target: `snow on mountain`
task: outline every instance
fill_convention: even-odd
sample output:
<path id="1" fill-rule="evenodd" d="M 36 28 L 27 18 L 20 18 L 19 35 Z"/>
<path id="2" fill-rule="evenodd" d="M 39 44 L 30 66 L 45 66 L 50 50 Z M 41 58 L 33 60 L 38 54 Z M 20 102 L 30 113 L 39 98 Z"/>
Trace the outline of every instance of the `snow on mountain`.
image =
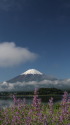
<path id="1" fill-rule="evenodd" d="M 33 74 L 37 74 L 41 75 L 44 74 L 35 69 L 30 69 L 25 72 L 20 75 L 22 75 Z"/>
<path id="2" fill-rule="evenodd" d="M 69 89 L 70 91 L 70 79 L 66 79 L 60 80 L 54 77 L 49 76 L 43 73 L 42 73 L 35 69 L 30 69 L 25 72 L 15 77 L 14 78 L 7 81 L 5 81 L 1 83 L 0 84 L 0 91 L 34 91 L 35 88 L 54 88 L 67 90 Z"/>
<path id="3" fill-rule="evenodd" d="M 42 73 L 35 69 L 30 69 L 25 72 L 14 78 L 7 81 L 9 83 L 23 82 L 28 82 L 34 81 L 39 82 L 45 80 L 55 80 L 56 78 L 46 75 Z M 26 83 L 26 84 L 27 84 L 28 83 Z"/>

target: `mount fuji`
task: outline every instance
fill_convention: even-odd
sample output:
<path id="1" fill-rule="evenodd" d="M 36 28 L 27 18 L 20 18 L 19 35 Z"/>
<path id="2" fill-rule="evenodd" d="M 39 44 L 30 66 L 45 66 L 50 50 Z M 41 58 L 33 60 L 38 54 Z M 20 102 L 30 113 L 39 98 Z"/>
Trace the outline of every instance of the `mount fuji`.
<path id="1" fill-rule="evenodd" d="M 60 80 L 56 78 L 45 74 L 35 69 L 30 69 L 28 70 L 14 78 L 4 82 L 0 83 L 0 91 L 34 91 L 35 88 L 55 88 L 67 90 L 70 89 L 70 79 L 68 79 Z"/>
<path id="2" fill-rule="evenodd" d="M 22 82 L 27 82 L 32 81 L 30 82 L 34 81 L 41 82 L 39 81 L 47 80 L 51 79 L 49 80 L 55 80 L 56 78 L 46 75 L 35 69 L 30 69 L 28 70 L 27 71 L 12 79 L 7 81 L 9 83 Z"/>

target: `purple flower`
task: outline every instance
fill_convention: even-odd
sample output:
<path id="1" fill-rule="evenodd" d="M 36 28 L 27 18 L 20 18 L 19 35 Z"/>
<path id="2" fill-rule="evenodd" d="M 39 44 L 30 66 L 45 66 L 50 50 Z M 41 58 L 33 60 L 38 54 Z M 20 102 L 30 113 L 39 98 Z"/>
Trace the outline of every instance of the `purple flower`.
<path id="1" fill-rule="evenodd" d="M 50 113 L 51 116 L 53 113 L 53 100 L 52 96 L 50 100 L 49 98 L 49 104 L 48 102 Z"/>

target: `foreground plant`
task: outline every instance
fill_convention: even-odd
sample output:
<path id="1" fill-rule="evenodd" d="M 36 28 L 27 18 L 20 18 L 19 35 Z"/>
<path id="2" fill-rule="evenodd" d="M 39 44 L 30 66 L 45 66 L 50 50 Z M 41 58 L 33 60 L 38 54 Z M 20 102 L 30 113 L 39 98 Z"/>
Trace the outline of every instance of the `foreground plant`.
<path id="1" fill-rule="evenodd" d="M 43 104 L 42 103 L 40 99 L 38 97 L 38 90 L 36 89 L 35 88 L 33 101 L 31 105 L 27 105 L 25 99 L 24 101 L 16 98 L 17 97 L 13 96 L 14 101 L 14 105 L 11 107 L 7 108 L 3 110 L 2 108 L 0 111 L 0 125 L 70 125 L 70 99 L 68 97 L 68 93 L 66 92 L 64 92 L 63 98 L 60 104 L 56 104 L 56 106 L 53 102 L 53 100 L 52 96 L 50 100 L 49 98 L 49 103 L 45 105 Z"/>

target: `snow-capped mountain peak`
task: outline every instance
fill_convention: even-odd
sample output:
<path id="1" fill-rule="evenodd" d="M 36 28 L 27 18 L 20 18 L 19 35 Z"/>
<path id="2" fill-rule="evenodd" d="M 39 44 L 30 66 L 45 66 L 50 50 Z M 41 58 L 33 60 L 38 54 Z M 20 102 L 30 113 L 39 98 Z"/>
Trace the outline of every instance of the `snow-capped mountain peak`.
<path id="1" fill-rule="evenodd" d="M 20 75 L 22 75 L 33 74 L 37 74 L 41 75 L 44 74 L 35 69 L 30 69 L 25 72 Z"/>
<path id="2" fill-rule="evenodd" d="M 42 73 L 35 69 L 30 69 L 21 74 L 7 81 L 2 82 L 0 85 L 0 91 L 34 91 L 35 88 L 56 88 L 64 90 L 70 90 L 70 79 L 66 79 L 60 80 L 54 77 L 49 76 L 43 73 Z"/>

